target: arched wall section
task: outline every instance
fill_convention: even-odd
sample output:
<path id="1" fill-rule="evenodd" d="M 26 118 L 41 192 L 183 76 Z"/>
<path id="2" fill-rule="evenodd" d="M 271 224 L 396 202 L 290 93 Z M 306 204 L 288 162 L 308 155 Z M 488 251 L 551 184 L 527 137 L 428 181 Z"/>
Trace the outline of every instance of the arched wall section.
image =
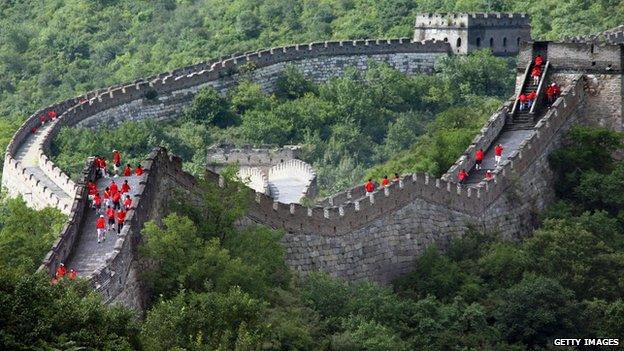
<path id="1" fill-rule="evenodd" d="M 79 125 L 95 127 L 100 124 L 111 126 L 126 120 L 174 118 L 184 105 L 191 101 L 194 93 L 203 86 L 212 85 L 224 92 L 243 78 L 255 80 L 268 89 L 288 62 L 299 65 L 316 80 L 322 80 L 343 73 L 348 65 L 363 70 L 369 60 L 384 61 L 407 73 L 432 71 L 436 58 L 447 55 L 449 48 L 447 43 L 413 42 L 407 39 L 389 39 L 385 40 L 364 40 L 325 42 L 280 47 L 236 56 L 217 61 L 210 61 L 128 84 L 116 86 L 88 93 L 82 97 L 88 99 L 79 103 L 80 98 L 72 98 L 45 108 L 32 114 L 14 135 L 6 150 L 3 174 L 2 185 L 8 189 L 11 196 L 23 195 L 28 204 L 37 208 L 54 205 L 69 215 L 73 193 L 60 198 L 38 181 L 36 172 L 23 166 L 18 160 L 17 151 L 28 140 L 32 140 L 31 128 L 39 126 L 38 116 L 54 110 L 59 116 L 46 131 L 40 142 L 37 158 L 49 154 L 50 144 L 62 127 Z M 55 173 L 53 163 L 48 163 L 44 169 L 50 170 L 50 180 L 71 192 L 72 186 L 63 172 Z M 156 99 L 145 98 L 149 93 L 157 92 Z M 323 73 L 314 73 L 317 69 Z"/>
<path id="2" fill-rule="evenodd" d="M 308 78 L 316 82 L 324 82 L 333 77 L 343 75 L 348 68 L 366 71 L 371 61 L 383 62 L 406 74 L 425 73 L 432 72 L 437 59 L 448 54 L 451 46 L 447 43 L 437 42 L 412 42 L 407 39 L 395 40 L 367 40 L 315 43 L 270 49 L 213 63 L 207 68 L 193 72 L 178 77 L 170 76 L 156 79 L 154 87 L 159 93 L 158 97 L 152 100 L 144 99 L 132 101 L 101 112 L 81 121 L 78 125 L 86 127 L 96 127 L 100 125 L 116 125 L 126 120 L 159 119 L 174 119 L 192 99 L 195 93 L 203 87 L 212 86 L 224 95 L 242 80 L 250 80 L 260 85 L 265 92 L 272 92 L 279 76 L 289 64 L 296 67 Z"/>

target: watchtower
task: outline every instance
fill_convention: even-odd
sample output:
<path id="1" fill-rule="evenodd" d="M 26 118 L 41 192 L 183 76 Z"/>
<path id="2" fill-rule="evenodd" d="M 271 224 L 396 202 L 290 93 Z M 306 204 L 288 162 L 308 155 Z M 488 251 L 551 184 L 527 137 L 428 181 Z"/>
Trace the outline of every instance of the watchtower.
<path id="1" fill-rule="evenodd" d="M 530 19 L 527 14 L 507 13 L 419 13 L 415 22 L 414 41 L 419 41 L 433 39 L 448 42 L 455 54 L 466 54 L 476 50 L 489 48 L 496 56 L 505 56 L 516 55 L 519 51 L 520 43 L 531 40 L 530 29 Z"/>

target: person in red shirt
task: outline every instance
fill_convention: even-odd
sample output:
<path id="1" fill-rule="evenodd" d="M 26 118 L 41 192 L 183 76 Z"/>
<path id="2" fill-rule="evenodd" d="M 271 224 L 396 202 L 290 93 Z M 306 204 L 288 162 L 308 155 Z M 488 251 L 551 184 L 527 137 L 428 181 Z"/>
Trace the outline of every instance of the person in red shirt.
<path id="1" fill-rule="evenodd" d="M 480 149 L 476 151 L 475 156 L 475 169 L 480 170 L 481 168 L 481 164 L 483 160 L 484 156 L 484 152 L 483 149 Z"/>
<path id="2" fill-rule="evenodd" d="M 42 127 L 45 124 L 46 120 L 45 115 L 41 114 L 43 115 L 39 115 L 39 120 L 41 124 Z"/>
<path id="3" fill-rule="evenodd" d="M 120 204 L 121 198 L 121 194 L 120 192 L 116 192 L 112 194 L 113 209 L 115 210 L 119 210 L 121 208 Z"/>
<path id="4" fill-rule="evenodd" d="M 529 108 L 531 108 L 535 102 L 537 95 L 535 91 L 531 91 L 527 96 L 528 104 Z"/>
<path id="5" fill-rule="evenodd" d="M 97 220 L 96 223 L 96 227 L 97 233 L 98 243 L 100 243 L 105 240 L 105 230 L 106 226 L 104 218 L 104 215 L 100 215 Z"/>
<path id="6" fill-rule="evenodd" d="M 388 186 L 389 184 L 390 183 L 387 175 L 385 175 L 381 181 L 381 185 L 384 187 Z"/>
<path id="7" fill-rule="evenodd" d="M 541 67 L 543 63 L 543 59 L 541 55 L 538 54 L 535 58 L 534 61 L 534 66 L 539 67 Z"/>
<path id="8" fill-rule="evenodd" d="M 96 169 L 96 179 L 98 179 L 102 177 L 100 166 L 101 161 L 99 155 L 95 155 L 94 162 L 94 166 Z"/>
<path id="9" fill-rule="evenodd" d="M 556 83 L 552 83 L 554 94 L 556 99 L 561 93 L 561 90 L 559 86 Z"/>
<path id="10" fill-rule="evenodd" d="M 69 275 L 69 279 L 72 280 L 76 280 L 77 276 L 77 272 L 73 269 L 71 269 Z"/>
<path id="11" fill-rule="evenodd" d="M 539 84 L 539 80 L 541 75 L 541 71 L 540 67 L 537 66 L 533 68 L 531 72 L 531 76 L 533 80 L 533 85 L 537 85 Z"/>
<path id="12" fill-rule="evenodd" d="M 130 196 L 131 195 L 126 195 L 126 199 L 125 199 L 123 204 L 126 211 L 131 209 L 132 205 L 132 200 Z"/>
<path id="13" fill-rule="evenodd" d="M 106 187 L 103 193 L 104 205 L 105 206 L 107 207 L 110 206 L 111 202 L 111 192 L 109 187 Z"/>
<path id="14" fill-rule="evenodd" d="M 93 207 L 96 211 L 99 214 L 101 211 L 101 199 L 99 193 L 96 192 L 93 199 Z"/>
<path id="15" fill-rule="evenodd" d="M 119 189 L 115 181 L 112 181 L 109 187 L 111 194 L 112 195 L 113 195 L 118 192 L 119 192 Z"/>
<path id="16" fill-rule="evenodd" d="M 546 94 L 549 107 L 554 101 L 554 90 L 553 85 L 549 85 L 546 90 Z"/>
<path id="17" fill-rule="evenodd" d="M 374 190 L 374 184 L 372 180 L 373 179 L 369 179 L 367 183 L 366 183 L 364 187 L 365 187 L 366 195 L 367 195 L 371 194 Z"/>
<path id="18" fill-rule="evenodd" d="M 100 166 L 99 166 L 103 177 L 106 178 L 108 178 L 107 170 L 106 169 L 107 165 L 106 160 L 103 156 L 101 159 L 100 157 Z"/>
<path id="19" fill-rule="evenodd" d="M 463 185 L 468 176 L 468 173 L 464 170 L 466 169 L 462 169 L 458 174 L 458 178 L 459 184 Z"/>
<path id="20" fill-rule="evenodd" d="M 36 127 L 32 127 L 31 129 L 31 133 L 34 134 L 37 132 L 37 128 Z"/>
<path id="21" fill-rule="evenodd" d="M 55 119 L 57 117 L 57 113 L 53 110 L 49 111 L 48 111 L 47 115 L 49 120 L 51 121 Z"/>
<path id="22" fill-rule="evenodd" d="M 114 175 L 115 177 L 118 176 L 119 169 L 121 165 L 120 160 L 120 155 L 119 151 L 115 149 L 114 151 L 113 149 L 113 159 Z"/>
<path id="23" fill-rule="evenodd" d="M 111 206 L 107 206 L 107 208 L 105 212 L 108 220 L 107 231 L 114 230 L 115 218 L 115 212 Z"/>
<path id="24" fill-rule="evenodd" d="M 130 166 L 130 164 L 127 164 L 125 168 L 124 167 L 123 175 L 126 177 L 128 177 L 132 175 L 132 170 Z"/>
<path id="25" fill-rule="evenodd" d="M 65 263 L 60 263 L 60 264 L 56 271 L 55 277 L 58 279 L 62 278 L 65 276 L 66 272 L 66 268 L 64 264 Z"/>
<path id="26" fill-rule="evenodd" d="M 143 174 L 143 170 L 141 165 L 139 164 L 138 164 L 135 170 L 135 175 L 137 176 L 141 176 Z"/>
<path id="27" fill-rule="evenodd" d="M 130 191 L 130 187 L 128 183 L 128 180 L 125 180 L 121 187 L 121 192 L 122 194 L 126 193 Z"/>
<path id="28" fill-rule="evenodd" d="M 519 97 L 519 101 L 520 107 L 519 105 L 519 110 L 522 111 L 527 108 L 527 97 L 526 95 L 522 93 Z"/>
<path id="29" fill-rule="evenodd" d="M 393 179 L 393 181 L 398 181 L 400 178 L 398 173 L 395 173 Z"/>
<path id="30" fill-rule="evenodd" d="M 117 232 L 119 235 L 123 227 L 126 215 L 126 211 L 123 209 L 122 209 L 117 212 L 118 229 Z"/>
<path id="31" fill-rule="evenodd" d="M 495 148 L 495 160 L 497 166 L 501 161 L 502 157 L 503 147 L 501 144 L 497 144 Z"/>
<path id="32" fill-rule="evenodd" d="M 88 188 L 88 197 L 92 204 L 93 207 L 94 205 L 94 198 L 98 191 L 96 186 L 95 183 L 91 182 L 89 182 L 87 186 Z"/>

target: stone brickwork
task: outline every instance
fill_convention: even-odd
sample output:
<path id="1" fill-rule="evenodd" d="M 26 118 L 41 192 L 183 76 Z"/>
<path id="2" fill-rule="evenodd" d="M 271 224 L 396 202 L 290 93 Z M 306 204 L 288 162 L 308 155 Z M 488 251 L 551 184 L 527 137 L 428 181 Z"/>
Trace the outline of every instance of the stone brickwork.
<path id="1" fill-rule="evenodd" d="M 263 146 L 257 147 L 247 146 L 240 148 L 227 145 L 211 146 L 207 151 L 207 168 L 212 171 L 218 173 L 228 164 L 236 164 L 241 167 L 252 167 L 259 168 L 266 173 L 271 167 L 289 160 L 298 158 L 299 150 L 299 146 L 286 146 L 282 147 L 270 146 Z"/>
<path id="2" fill-rule="evenodd" d="M 590 42 L 537 42 L 523 45 L 518 57 L 518 81 L 520 81 L 524 69 L 532 58 L 536 47 L 540 47 L 547 56 L 551 79 L 564 87 L 578 73 L 587 74 L 586 86 L 588 93 L 586 106 L 581 112 L 582 117 L 578 122 L 587 125 L 607 127 L 620 131 L 624 129 L 624 122 L 622 118 L 622 108 L 624 104 L 624 82 L 622 78 L 622 59 L 624 55 L 624 45 L 598 44 Z"/>
<path id="3" fill-rule="evenodd" d="M 405 74 L 426 73 L 433 72 L 435 63 L 438 58 L 449 54 L 449 46 L 445 43 L 414 43 L 404 38 L 396 41 L 354 41 L 315 43 L 272 49 L 267 52 L 260 52 L 232 58 L 221 62 L 213 63 L 209 70 L 196 71 L 185 76 L 156 78 L 164 84 L 174 84 L 167 87 L 168 94 L 159 94 L 157 98 L 151 100 L 144 98 L 131 101 L 100 112 L 78 122 L 79 127 L 96 128 L 101 125 L 116 126 L 124 121 L 149 119 L 158 120 L 166 120 L 176 118 L 185 106 L 189 104 L 199 89 L 210 86 L 224 95 L 242 79 L 247 79 L 259 84 L 265 92 L 272 92 L 280 75 L 288 65 L 294 66 L 308 78 L 316 82 L 324 82 L 333 77 L 342 76 L 348 68 L 352 68 L 361 71 L 367 70 L 371 62 L 383 62 Z M 194 81 L 198 78 L 205 79 L 185 88 L 187 79 Z M 161 91 L 156 83 L 155 90 Z M 175 89 L 176 85 L 180 85 L 180 89 Z M 392 46 L 396 50 L 388 50 Z"/>
<path id="4" fill-rule="evenodd" d="M 434 39 L 437 41 L 448 42 L 451 46 L 453 52 L 459 54 L 466 54 L 479 49 L 491 49 L 494 55 L 506 56 L 517 54 L 521 43 L 530 41 L 530 18 L 527 14 L 501 13 L 419 13 L 415 21 L 414 40 Z"/>

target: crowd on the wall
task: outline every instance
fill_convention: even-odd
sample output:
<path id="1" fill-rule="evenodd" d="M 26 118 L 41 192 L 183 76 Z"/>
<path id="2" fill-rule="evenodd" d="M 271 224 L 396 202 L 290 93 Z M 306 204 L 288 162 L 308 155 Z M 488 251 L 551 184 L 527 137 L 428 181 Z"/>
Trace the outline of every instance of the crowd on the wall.
<path id="1" fill-rule="evenodd" d="M 96 168 L 95 179 L 87 182 L 89 207 L 96 212 L 98 216 L 95 223 L 98 244 L 104 242 L 107 236 L 111 231 L 120 234 L 123 228 L 128 211 L 133 207 L 133 200 L 131 194 L 131 187 L 127 179 L 124 179 L 119 186 L 115 180 L 117 178 L 128 178 L 134 176 L 141 177 L 144 171 L 140 163 L 133 170 L 129 163 L 121 171 L 121 156 L 119 150 L 113 150 L 113 168 L 112 173 L 108 171 L 106 158 L 96 155 L 92 165 Z M 51 282 L 55 283 L 66 275 L 66 266 L 61 262 Z M 99 179 L 106 183 L 101 194 L 97 184 Z M 71 269 L 67 276 L 72 280 L 76 278 L 77 272 Z"/>

